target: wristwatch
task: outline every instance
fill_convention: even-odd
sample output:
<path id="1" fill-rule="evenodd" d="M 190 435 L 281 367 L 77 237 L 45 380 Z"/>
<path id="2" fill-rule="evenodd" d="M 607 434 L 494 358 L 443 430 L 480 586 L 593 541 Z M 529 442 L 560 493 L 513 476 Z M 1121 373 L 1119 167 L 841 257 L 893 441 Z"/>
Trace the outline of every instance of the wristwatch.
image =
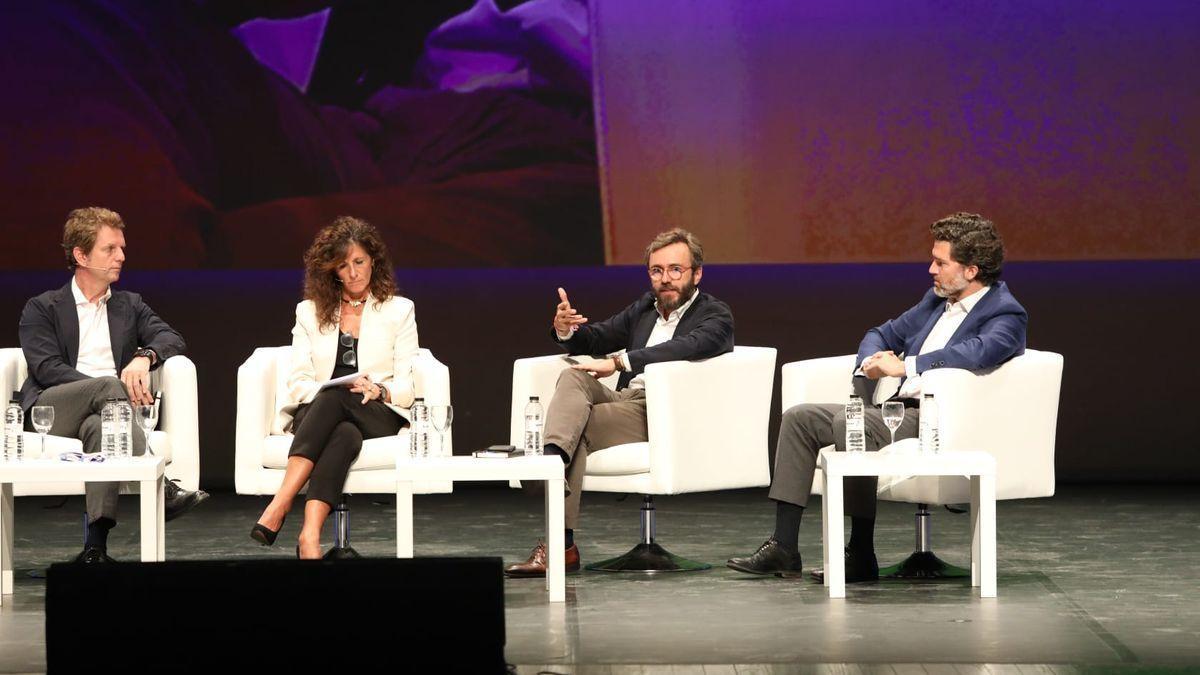
<path id="1" fill-rule="evenodd" d="M 138 349 L 133 353 L 134 358 L 140 357 L 144 357 L 149 359 L 153 366 L 158 360 L 157 354 L 150 348 L 143 347 Z"/>
<path id="2" fill-rule="evenodd" d="M 378 399 L 386 403 L 388 392 L 388 390 L 385 385 L 381 384 L 376 384 L 380 391 Z"/>

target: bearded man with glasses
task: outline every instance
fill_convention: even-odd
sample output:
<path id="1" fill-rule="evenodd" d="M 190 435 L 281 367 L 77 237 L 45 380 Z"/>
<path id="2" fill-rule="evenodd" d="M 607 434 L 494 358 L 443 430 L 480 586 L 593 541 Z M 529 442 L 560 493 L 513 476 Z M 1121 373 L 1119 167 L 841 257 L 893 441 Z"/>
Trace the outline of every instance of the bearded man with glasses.
<path id="1" fill-rule="evenodd" d="M 567 572 L 580 569 L 580 555 L 572 537 L 579 518 L 580 498 L 588 454 L 623 444 L 648 441 L 645 385 L 641 374 L 648 364 L 669 361 L 707 359 L 734 350 L 734 321 L 728 305 L 697 289 L 703 273 L 703 248 L 698 239 L 688 231 L 676 228 L 660 234 L 648 245 L 645 255 L 652 290 L 617 314 L 599 323 L 590 323 L 571 304 L 565 290 L 561 288 L 552 331 L 555 341 L 572 355 L 590 355 L 604 357 L 575 365 L 561 373 L 546 414 L 544 453 L 560 456 L 566 465 L 565 547 Z M 505 574 L 516 577 L 545 576 L 547 552 L 540 542 L 526 561 L 507 566 Z M 596 381 L 617 371 L 621 372 L 615 392 Z"/>

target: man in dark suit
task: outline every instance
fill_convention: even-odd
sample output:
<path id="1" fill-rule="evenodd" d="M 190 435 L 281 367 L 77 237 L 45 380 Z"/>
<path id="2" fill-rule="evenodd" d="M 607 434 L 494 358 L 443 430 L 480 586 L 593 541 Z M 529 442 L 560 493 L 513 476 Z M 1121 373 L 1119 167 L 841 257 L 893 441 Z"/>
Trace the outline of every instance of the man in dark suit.
<path id="1" fill-rule="evenodd" d="M 34 404 L 54 406 L 55 414 L 51 435 L 79 438 L 87 454 L 101 451 L 100 411 L 109 398 L 127 399 L 131 405 L 155 403 L 148 374 L 165 360 L 185 350 L 184 339 L 152 311 L 137 294 L 109 288 L 118 279 L 125 260 L 124 223 L 116 212 L 96 207 L 72 210 L 64 228 L 63 247 L 74 278 L 64 287 L 38 295 L 27 302 L 20 319 L 19 337 L 29 373 L 20 395 L 26 414 Z M 88 522 L 84 551 L 76 558 L 77 562 L 111 562 L 106 552 L 107 532 L 115 525 L 119 482 L 85 484 Z M 184 491 L 170 481 L 165 483 L 166 520 L 177 517 L 209 496 L 204 491 Z M 133 454 L 144 453 L 146 439 L 139 425 L 133 424 Z"/>
<path id="2" fill-rule="evenodd" d="M 648 364 L 667 361 L 704 359 L 733 351 L 733 318 L 728 305 L 697 289 L 703 273 L 703 248 L 695 236 L 681 228 L 658 234 L 645 251 L 652 290 L 619 313 L 600 323 L 591 324 L 572 307 L 565 291 L 559 288 L 560 301 L 553 322 L 553 338 L 572 355 L 595 355 L 603 358 L 575 365 L 561 373 L 547 411 L 544 438 L 546 454 L 558 454 L 566 464 L 566 570 L 579 570 L 580 556 L 572 535 L 578 520 L 580 498 L 588 454 L 618 445 L 647 441 L 646 396 L 641 374 Z M 508 576 L 545 576 L 547 555 L 544 544 L 538 544 L 527 561 L 507 566 Z M 610 390 L 596 380 L 620 371 L 617 390 Z"/>
<path id="3" fill-rule="evenodd" d="M 917 436 L 922 373 L 934 368 L 957 368 L 977 371 L 995 367 L 1024 352 L 1028 314 L 999 279 L 1003 261 L 1003 242 L 993 223 L 976 214 L 958 213 L 931 224 L 934 242 L 929 270 L 934 285 L 919 303 L 896 318 L 868 331 L 858 349 L 854 381 L 856 390 L 863 390 L 861 377 L 877 380 L 886 376 L 903 377 L 899 390 L 890 398 L 905 402 L 905 416 L 895 435 L 898 440 Z M 811 489 L 818 453 L 824 447 L 834 444 L 839 452 L 845 450 L 846 420 L 841 404 L 802 404 L 785 411 L 781 424 L 770 496 L 776 503 L 775 533 L 751 556 L 730 559 L 727 566 L 746 573 L 786 576 L 801 574 L 801 558 L 797 547 L 799 523 Z M 845 507 L 852 520 L 851 539 L 845 553 L 846 582 L 877 580 L 878 565 L 873 546 L 877 479 L 871 476 L 845 480 Z M 879 407 L 865 407 L 866 450 L 873 452 L 890 441 Z"/>

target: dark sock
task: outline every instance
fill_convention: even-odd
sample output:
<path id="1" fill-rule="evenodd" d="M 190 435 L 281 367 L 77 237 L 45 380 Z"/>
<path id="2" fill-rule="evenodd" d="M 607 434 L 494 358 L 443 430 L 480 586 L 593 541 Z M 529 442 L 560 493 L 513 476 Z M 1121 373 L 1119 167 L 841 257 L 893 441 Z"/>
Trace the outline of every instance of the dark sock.
<path id="1" fill-rule="evenodd" d="M 848 546 L 851 551 L 855 553 L 868 554 L 873 554 L 873 537 L 875 518 L 855 517 L 851 517 L 851 522 L 852 528 Z"/>
<path id="2" fill-rule="evenodd" d="M 804 507 L 784 501 L 776 501 L 776 519 L 773 537 L 786 551 L 796 551 L 798 547 L 798 531 L 801 521 Z"/>
<path id="3" fill-rule="evenodd" d="M 114 520 L 102 517 L 88 524 L 85 539 L 85 547 L 94 547 L 106 552 L 107 540 L 108 533 L 116 524 Z"/>
<path id="4" fill-rule="evenodd" d="M 553 454 L 560 456 L 564 464 L 569 463 L 570 458 L 566 452 L 560 447 L 555 444 L 546 444 L 544 447 L 544 454 L 550 455 Z"/>
<path id="5" fill-rule="evenodd" d="M 573 529 L 565 529 L 564 543 L 564 547 L 569 549 L 570 547 L 574 545 L 573 533 Z"/>

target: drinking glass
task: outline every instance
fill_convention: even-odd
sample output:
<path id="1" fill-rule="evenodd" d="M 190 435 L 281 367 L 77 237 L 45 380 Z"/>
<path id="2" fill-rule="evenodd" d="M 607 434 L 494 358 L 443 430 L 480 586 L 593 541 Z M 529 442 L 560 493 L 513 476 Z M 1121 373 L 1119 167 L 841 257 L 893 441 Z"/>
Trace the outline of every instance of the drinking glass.
<path id="1" fill-rule="evenodd" d="M 895 435 L 896 431 L 903 421 L 905 414 L 905 408 L 903 402 L 899 401 L 888 401 L 882 404 L 882 417 L 891 434 L 891 443 L 895 444 Z"/>
<path id="2" fill-rule="evenodd" d="M 39 434 L 41 442 L 41 456 L 45 456 L 45 436 L 52 427 L 54 420 L 54 410 L 53 406 L 40 405 L 42 406 L 34 406 L 31 410 L 31 420 L 35 429 Z"/>
<path id="3" fill-rule="evenodd" d="M 446 405 L 433 405 L 430 409 L 430 418 L 433 426 L 439 435 L 439 455 L 444 455 L 444 441 L 445 435 L 450 429 L 453 419 L 453 406 L 448 404 Z"/>
<path id="4" fill-rule="evenodd" d="M 135 419 L 144 432 L 147 454 L 154 455 L 150 442 L 150 435 L 152 430 L 156 428 L 158 420 L 158 406 L 154 404 L 148 405 L 138 405 L 135 409 Z"/>

